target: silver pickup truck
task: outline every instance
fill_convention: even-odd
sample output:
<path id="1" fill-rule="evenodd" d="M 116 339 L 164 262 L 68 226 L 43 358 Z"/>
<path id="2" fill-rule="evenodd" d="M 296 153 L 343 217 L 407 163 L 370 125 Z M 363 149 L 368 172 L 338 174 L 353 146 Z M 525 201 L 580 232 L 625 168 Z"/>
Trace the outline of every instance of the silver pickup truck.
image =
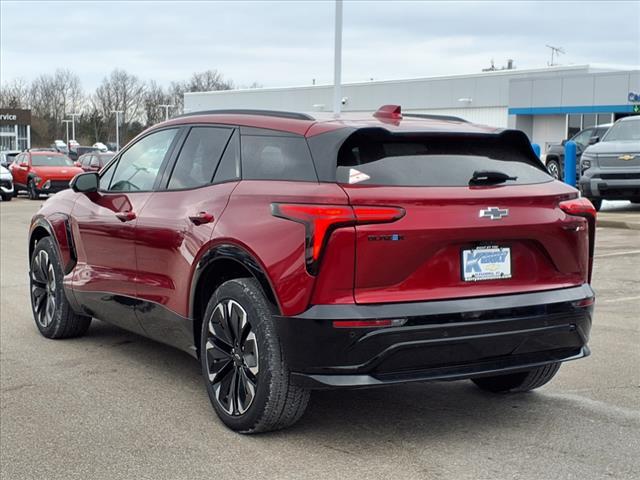
<path id="1" fill-rule="evenodd" d="M 599 143 L 589 146 L 582 155 L 580 162 L 580 169 L 582 173 L 579 183 L 579 187 L 583 195 L 591 200 L 598 211 L 603 199 L 618 200 L 629 200 L 635 203 L 640 203 L 640 116 L 630 116 L 618 120 L 603 137 Z"/>

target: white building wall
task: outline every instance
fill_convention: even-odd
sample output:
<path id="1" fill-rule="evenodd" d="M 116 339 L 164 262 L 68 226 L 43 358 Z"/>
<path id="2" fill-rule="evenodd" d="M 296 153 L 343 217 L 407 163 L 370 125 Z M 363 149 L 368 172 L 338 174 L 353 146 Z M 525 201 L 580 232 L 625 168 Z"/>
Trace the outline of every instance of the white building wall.
<path id="1" fill-rule="evenodd" d="M 538 115 L 533 117 L 533 124 L 531 141 L 541 146 L 542 152 L 546 152 L 549 143 L 559 143 L 566 137 L 566 115 Z"/>
<path id="2" fill-rule="evenodd" d="M 505 107 L 484 107 L 480 108 L 456 108 L 440 109 L 418 110 L 402 110 L 406 113 L 422 113 L 457 116 L 471 122 L 495 127 L 504 128 L 508 128 L 508 109 Z"/>

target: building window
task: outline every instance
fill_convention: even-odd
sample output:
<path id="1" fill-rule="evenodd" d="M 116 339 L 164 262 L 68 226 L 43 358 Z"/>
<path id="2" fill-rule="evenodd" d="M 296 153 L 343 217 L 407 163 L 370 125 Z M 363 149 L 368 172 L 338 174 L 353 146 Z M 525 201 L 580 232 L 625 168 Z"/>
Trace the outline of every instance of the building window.
<path id="1" fill-rule="evenodd" d="M 569 114 L 568 117 L 568 125 L 567 138 L 571 138 L 582 129 L 582 115 Z"/>
<path id="2" fill-rule="evenodd" d="M 585 114 L 583 116 L 582 129 L 592 127 L 596 125 L 596 114 Z"/>
<path id="3" fill-rule="evenodd" d="M 606 114 L 598 114 L 597 119 L 597 125 L 601 125 L 611 123 L 612 121 L 612 114 L 608 113 Z"/>

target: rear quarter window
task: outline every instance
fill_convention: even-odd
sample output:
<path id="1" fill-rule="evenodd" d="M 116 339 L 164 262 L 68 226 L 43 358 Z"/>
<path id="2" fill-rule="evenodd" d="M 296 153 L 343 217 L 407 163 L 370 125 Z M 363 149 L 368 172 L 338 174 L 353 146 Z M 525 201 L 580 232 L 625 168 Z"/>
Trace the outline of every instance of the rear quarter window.
<path id="1" fill-rule="evenodd" d="M 241 135 L 242 178 L 252 180 L 279 180 L 312 181 L 317 182 L 317 177 L 305 137 L 297 136 Z"/>
<path id="2" fill-rule="evenodd" d="M 389 186 L 468 186 L 474 172 L 486 170 L 498 171 L 516 179 L 508 180 L 502 184 L 532 184 L 552 181 L 551 177 L 525 154 L 519 145 L 515 145 L 496 136 L 402 136 L 361 134 L 357 132 L 344 143 L 338 154 L 336 178 L 338 183 Z"/>

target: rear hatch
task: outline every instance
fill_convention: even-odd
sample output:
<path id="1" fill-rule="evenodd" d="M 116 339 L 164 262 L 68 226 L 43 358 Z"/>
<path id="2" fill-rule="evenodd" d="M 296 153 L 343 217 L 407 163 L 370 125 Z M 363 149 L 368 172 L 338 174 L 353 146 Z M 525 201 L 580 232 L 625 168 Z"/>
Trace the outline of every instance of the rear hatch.
<path id="1" fill-rule="evenodd" d="M 575 190 L 552 179 L 533 155 L 524 135 L 508 131 L 498 135 L 406 135 L 361 131 L 352 135 L 342 146 L 338 156 L 337 179 L 347 194 L 352 205 L 387 206 L 404 210 L 404 217 L 390 223 L 360 224 L 356 226 L 356 253 L 354 295 L 356 303 L 404 302 L 492 295 L 570 287 L 586 282 L 589 274 L 589 228 L 586 219 L 565 214 L 558 203 L 577 197 Z"/>

